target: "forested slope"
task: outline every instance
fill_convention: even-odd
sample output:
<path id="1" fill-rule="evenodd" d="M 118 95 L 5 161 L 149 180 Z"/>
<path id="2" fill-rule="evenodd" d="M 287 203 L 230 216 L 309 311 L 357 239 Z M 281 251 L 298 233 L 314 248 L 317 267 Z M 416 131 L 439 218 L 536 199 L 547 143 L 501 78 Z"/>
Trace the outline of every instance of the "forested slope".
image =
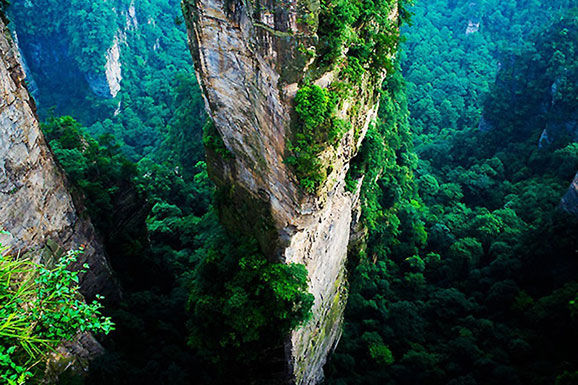
<path id="1" fill-rule="evenodd" d="M 578 148 L 576 144 L 577 93 L 576 82 L 576 13 L 565 9 L 571 3 L 505 2 L 471 2 L 466 5 L 444 0 L 415 4 L 413 26 L 408 29 L 402 64 L 406 76 L 411 126 L 419 160 L 413 169 L 422 204 L 414 203 L 416 217 L 411 221 L 389 201 L 383 206 L 398 217 L 394 246 L 385 252 L 371 243 L 354 276 L 346 334 L 336 353 L 328 384 L 505 384 L 568 384 L 576 382 L 576 319 L 572 304 L 577 292 L 577 217 L 560 209 L 560 201 L 578 168 Z M 424 232 L 422 242 L 416 242 L 415 231 Z M 416 196 L 412 188 L 404 188 L 406 197 Z M 539 139 L 547 129 L 549 141 Z"/>
<path id="2" fill-rule="evenodd" d="M 51 116 L 72 115 L 86 126 L 89 132 L 97 137 L 103 134 L 112 134 L 123 147 L 124 151 L 131 159 L 136 161 L 158 148 L 168 130 L 186 131 L 194 127 L 198 133 L 204 121 L 202 104 L 199 90 L 191 76 L 193 72 L 192 61 L 187 48 L 186 35 L 179 0 L 136 1 L 122 0 L 99 1 L 81 0 L 46 0 L 36 1 L 14 0 L 9 10 L 28 72 L 30 89 L 38 102 L 40 116 L 44 119 Z M 198 105 L 186 118 L 179 113 L 179 97 L 185 87 L 192 93 L 198 93 L 193 99 Z M 183 118 L 187 119 L 188 126 L 180 125 Z"/>

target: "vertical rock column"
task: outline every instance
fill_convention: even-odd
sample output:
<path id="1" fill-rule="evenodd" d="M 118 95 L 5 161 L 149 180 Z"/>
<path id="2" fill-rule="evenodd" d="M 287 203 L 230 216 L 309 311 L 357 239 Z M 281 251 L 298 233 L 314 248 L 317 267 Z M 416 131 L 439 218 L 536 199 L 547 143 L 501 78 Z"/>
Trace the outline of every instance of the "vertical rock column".
<path id="1" fill-rule="evenodd" d="M 222 222 L 231 229 L 242 230 L 257 238 L 264 253 L 273 261 L 304 264 L 308 271 L 310 292 L 315 296 L 312 320 L 287 337 L 286 358 L 289 382 L 295 384 L 316 384 L 323 378 L 323 364 L 339 339 L 347 294 L 345 268 L 353 212 L 357 204 L 359 193 L 346 191 L 344 180 L 351 160 L 357 152 L 369 125 L 376 114 L 381 81 L 373 82 L 364 78 L 351 100 L 340 100 L 336 114 L 351 124 L 351 128 L 337 145 L 323 151 L 321 157 L 328 167 L 328 178 L 313 195 L 302 190 L 292 168 L 287 164 L 288 146 L 295 125 L 294 98 L 304 79 L 326 89 L 337 77 L 336 70 L 315 68 L 313 51 L 317 42 L 316 24 L 304 20 L 317 20 L 321 5 L 317 1 L 269 0 L 259 3 L 237 0 L 184 0 L 183 9 L 188 28 L 191 51 L 196 65 L 198 79 L 204 94 L 208 112 L 214 123 L 213 136 L 226 147 L 218 150 L 207 148 L 209 174 L 220 190 L 221 202 L 219 208 Z"/>
<path id="2" fill-rule="evenodd" d="M 55 163 L 41 132 L 34 110 L 34 102 L 30 97 L 24 83 L 25 76 L 21 66 L 17 48 L 11 40 L 9 31 L 0 18 L 0 225 L 12 235 L 2 237 L 2 243 L 18 253 L 29 252 L 34 253 L 33 257 L 45 257 L 84 245 L 85 252 L 77 263 L 81 267 L 85 262 L 90 265 L 89 271 L 83 275 L 81 284 L 83 293 L 90 297 L 97 293 L 108 295 L 117 294 L 117 289 L 111 278 L 111 272 L 101 244 L 96 238 L 94 230 L 88 219 L 80 215 L 70 193 L 64 175 Z"/>
<path id="3" fill-rule="evenodd" d="M 561 207 L 567 212 L 578 216 L 578 172 L 571 184 L 569 189 L 562 199 L 561 202 Z"/>

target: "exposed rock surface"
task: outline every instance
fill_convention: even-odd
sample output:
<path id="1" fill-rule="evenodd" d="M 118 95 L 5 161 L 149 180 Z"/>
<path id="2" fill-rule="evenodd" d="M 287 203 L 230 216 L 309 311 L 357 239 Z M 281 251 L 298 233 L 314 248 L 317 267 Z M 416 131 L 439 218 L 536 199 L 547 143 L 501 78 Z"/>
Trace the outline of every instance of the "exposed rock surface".
<path id="1" fill-rule="evenodd" d="M 50 354 L 50 359 L 43 377 L 43 384 L 57 384 L 62 382 L 63 373 L 71 374 L 73 378 L 79 376 L 83 376 L 88 372 L 90 361 L 99 356 L 105 353 L 105 351 L 101 344 L 89 333 L 80 333 L 71 341 L 65 342 Z"/>
<path id="2" fill-rule="evenodd" d="M 564 82 L 560 76 L 552 84 L 550 88 L 550 92 L 547 99 L 544 103 L 544 110 L 548 111 L 550 116 L 543 131 L 538 144 L 540 148 L 546 147 L 562 138 L 567 137 L 574 141 L 578 141 L 578 110 L 576 110 L 577 102 L 572 102 L 572 98 L 565 94 L 567 86 L 563 87 L 561 86 Z"/>
<path id="3" fill-rule="evenodd" d="M 34 252 L 34 256 L 47 258 L 62 251 L 85 246 L 85 252 L 78 262 L 79 266 L 87 262 L 90 266 L 89 272 L 83 275 L 81 284 L 83 293 L 90 297 L 97 293 L 113 296 L 117 291 L 102 246 L 96 237 L 95 232 L 88 219 L 80 214 L 67 188 L 67 182 L 62 172 L 55 163 L 41 132 L 34 110 L 34 102 L 30 97 L 24 83 L 24 75 L 20 62 L 17 47 L 12 43 L 8 30 L 0 20 L 0 225 L 12 235 L 2 237 L 2 242 L 17 252 Z"/>
<path id="4" fill-rule="evenodd" d="M 468 25 L 466 29 L 466 35 L 474 34 L 478 32 L 480 28 L 480 22 L 475 22 L 471 20 L 469 20 L 468 23 Z"/>
<path id="5" fill-rule="evenodd" d="M 328 148 L 322 156 L 330 160 L 331 168 L 328 178 L 317 194 L 307 194 L 301 189 L 293 171 L 286 163 L 288 141 L 291 136 L 294 97 L 311 63 L 303 48 L 313 48 L 316 40 L 316 29 L 301 21 L 319 12 L 319 4 L 293 0 L 285 1 L 270 0 L 258 5 L 238 0 L 188 0 L 183 3 L 192 53 L 209 114 L 214 121 L 217 132 L 232 157 L 224 158 L 208 150 L 209 174 L 227 198 L 220 207 L 222 221 L 231 228 L 242 229 L 257 237 L 263 250 L 272 260 L 301 263 L 308 269 L 310 291 L 315 297 L 312 320 L 289 337 L 286 348 L 288 382 L 298 384 L 317 384 L 323 377 L 323 366 L 329 353 L 340 339 L 343 311 L 347 297 L 345 264 L 353 212 L 358 200 L 358 194 L 346 191 L 344 181 L 350 161 L 357 152 L 370 122 L 377 113 L 378 87 L 365 81 L 355 94 L 355 100 L 343 100 L 339 103 L 337 115 L 352 122 L 352 128 L 335 148 Z M 337 76 L 332 71 L 316 74 L 313 82 L 325 88 Z"/>
<path id="6" fill-rule="evenodd" d="M 561 207 L 567 212 L 578 216 L 578 173 L 577 173 L 568 191 L 562 199 L 561 203 Z"/>
<path id="7" fill-rule="evenodd" d="M 106 61 L 103 73 L 90 73 L 86 74 L 87 81 L 90 87 L 95 94 L 103 98 L 115 98 L 121 89 L 122 74 L 121 51 L 121 34 L 119 30 L 113 39 L 112 46 L 107 50 L 106 57 Z"/>

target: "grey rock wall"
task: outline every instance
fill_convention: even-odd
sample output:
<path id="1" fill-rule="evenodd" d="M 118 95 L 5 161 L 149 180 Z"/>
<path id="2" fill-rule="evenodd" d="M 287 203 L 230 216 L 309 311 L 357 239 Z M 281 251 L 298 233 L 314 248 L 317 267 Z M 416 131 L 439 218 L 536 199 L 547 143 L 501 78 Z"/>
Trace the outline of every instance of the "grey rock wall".
<path id="1" fill-rule="evenodd" d="M 315 298 L 312 320 L 288 336 L 286 347 L 287 377 L 292 384 L 318 384 L 323 377 L 323 367 L 328 356 L 339 340 L 347 292 L 345 265 L 352 221 L 359 194 L 346 191 L 344 180 L 351 160 L 357 152 L 370 123 L 376 117 L 379 95 L 379 85 L 369 84 L 367 78 L 355 94 L 355 100 L 341 100 L 336 115 L 351 122 L 352 127 L 336 148 L 328 147 L 321 156 L 332 166 L 327 179 L 317 194 L 307 194 L 301 189 L 293 171 L 285 162 L 293 112 L 293 100 L 302 80 L 312 64 L 309 57 L 303 53 L 303 48 L 314 49 L 317 28 L 301 21 L 319 12 L 319 4 L 315 2 L 270 0 L 257 4 L 250 1 L 232 0 L 185 0 L 183 4 L 184 14 L 187 21 L 191 50 L 209 114 L 226 147 L 234 156 L 230 159 L 224 159 L 209 151 L 209 173 L 219 188 L 229 191 L 228 199 L 220 206 L 226 225 L 236 229 L 244 229 L 259 240 L 263 251 L 273 260 L 289 263 L 303 263 L 308 270 L 309 289 Z M 312 79 L 315 84 L 326 88 L 337 75 L 329 70 Z"/>
<path id="2" fill-rule="evenodd" d="M 83 275 L 81 284 L 83 293 L 89 297 L 97 293 L 116 296 L 118 292 L 102 247 L 89 220 L 79 210 L 68 190 L 66 178 L 55 163 L 41 132 L 35 113 L 35 106 L 25 86 L 25 78 L 17 50 L 5 25 L 0 20 L 0 225 L 12 235 L 2 237 L 2 243 L 9 246 L 15 254 L 29 252 L 36 258 L 48 258 L 56 253 L 85 246 L 85 251 L 78 265 L 86 263 L 90 265 L 89 271 Z"/>
<path id="3" fill-rule="evenodd" d="M 102 98 L 115 98 L 121 90 L 122 73 L 121 52 L 121 45 L 123 42 L 121 30 L 119 30 L 114 38 L 111 46 L 106 53 L 106 61 L 103 73 L 89 73 L 84 75 L 90 87 L 94 94 Z"/>

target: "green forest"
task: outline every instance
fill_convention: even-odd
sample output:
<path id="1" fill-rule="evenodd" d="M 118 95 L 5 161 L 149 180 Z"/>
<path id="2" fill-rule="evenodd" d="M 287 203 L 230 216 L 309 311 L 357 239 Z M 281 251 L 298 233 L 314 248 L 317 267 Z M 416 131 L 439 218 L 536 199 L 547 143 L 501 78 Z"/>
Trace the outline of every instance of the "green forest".
<path id="1" fill-rule="evenodd" d="M 578 385 L 578 216 L 560 205 L 578 170 L 578 4 L 571 0 L 426 0 L 404 1 L 321 0 L 318 20 L 298 22 L 319 24 L 318 50 L 311 62 L 317 68 L 340 68 L 330 89 L 306 80 L 295 95 L 296 139 L 287 146 L 287 162 L 304 194 L 316 194 L 333 171 L 320 154 L 339 145 L 352 126 L 335 112 L 342 101 L 388 72 L 378 94 L 379 108 L 345 177 L 347 191 L 359 191 L 361 209 L 357 230 L 364 236 L 349 243 L 346 268 L 349 292 L 339 344 L 327 359 L 322 385 L 422 384 L 433 385 Z M 206 155 L 230 161 L 234 156 L 208 116 L 187 43 L 187 28 L 179 1 L 11 0 L 5 11 L 20 48 L 46 141 L 97 231 L 123 293 L 121 300 L 100 297 L 80 300 L 77 273 L 67 268 L 83 250 L 65 252 L 53 267 L 13 256 L 0 244 L 0 380 L 9 385 L 43 383 L 49 377 L 41 362 L 64 340 L 73 340 L 78 330 L 94 333 L 105 349 L 82 377 L 72 369 L 57 376 L 61 385 L 201 384 L 274 384 L 285 364 L 272 357 L 286 349 L 286 335 L 311 321 L 315 302 L 308 288 L 308 271 L 302 263 L 280 263 L 267 257 L 257 237 L 223 225 L 222 202 L 235 193 L 214 187 Z M 122 41 L 120 91 L 113 97 L 101 97 L 91 90 L 90 79 L 103 75 L 107 52 L 115 41 Z M 395 4 L 402 19 L 401 27 L 387 18 Z M 32 315 L 23 312 L 23 302 L 31 303 Z M 26 278 L 14 284 L 14 273 Z M 39 320 L 28 327 L 26 317 Z"/>

